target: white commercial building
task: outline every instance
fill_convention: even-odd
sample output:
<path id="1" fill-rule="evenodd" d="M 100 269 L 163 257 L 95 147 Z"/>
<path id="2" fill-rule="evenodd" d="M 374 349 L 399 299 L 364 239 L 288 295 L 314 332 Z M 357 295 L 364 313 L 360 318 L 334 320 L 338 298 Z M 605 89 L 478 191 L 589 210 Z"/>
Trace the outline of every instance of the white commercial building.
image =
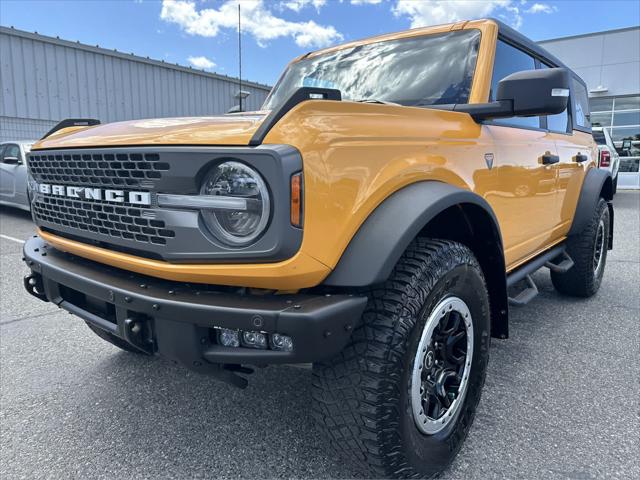
<path id="1" fill-rule="evenodd" d="M 592 125 L 608 128 L 621 157 L 619 188 L 640 188 L 639 166 L 640 162 L 640 26 L 542 41 L 538 43 L 563 61 L 587 82 L 589 93 Z M 628 151 L 621 151 L 622 142 L 625 138 L 631 140 L 632 148 Z"/>
<path id="2" fill-rule="evenodd" d="M 217 115 L 225 113 L 239 103 L 240 89 L 239 79 L 129 54 L 0 26 L 0 141 L 33 140 L 41 137 L 61 120 L 68 118 L 95 118 L 103 123 L 144 118 Z M 243 110 L 258 110 L 271 90 L 269 86 L 243 80 L 242 88 Z"/>

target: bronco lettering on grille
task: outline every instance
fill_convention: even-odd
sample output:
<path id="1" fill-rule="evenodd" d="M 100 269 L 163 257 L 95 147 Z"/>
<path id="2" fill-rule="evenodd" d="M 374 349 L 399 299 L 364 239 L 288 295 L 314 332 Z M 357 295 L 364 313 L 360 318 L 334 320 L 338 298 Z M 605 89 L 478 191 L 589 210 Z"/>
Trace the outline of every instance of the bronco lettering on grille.
<path id="1" fill-rule="evenodd" d="M 150 192 L 129 191 L 110 189 L 104 189 L 88 187 L 83 187 L 43 184 L 39 184 L 38 189 L 39 193 L 65 197 L 92 200 L 105 200 L 111 202 L 123 203 L 127 202 L 131 204 L 140 205 L 151 205 Z"/>

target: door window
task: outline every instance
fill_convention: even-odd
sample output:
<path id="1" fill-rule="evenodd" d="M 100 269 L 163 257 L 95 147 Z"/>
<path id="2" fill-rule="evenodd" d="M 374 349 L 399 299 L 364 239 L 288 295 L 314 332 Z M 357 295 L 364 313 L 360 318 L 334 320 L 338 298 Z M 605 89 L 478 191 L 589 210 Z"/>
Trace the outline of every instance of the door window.
<path id="1" fill-rule="evenodd" d="M 590 128 L 591 126 L 589 120 L 589 102 L 586 87 L 581 83 L 574 79 L 573 80 L 573 91 L 574 113 L 574 125 L 583 128 Z"/>
<path id="2" fill-rule="evenodd" d="M 554 115 L 550 115 L 546 117 L 547 123 L 547 129 L 553 132 L 564 133 L 568 133 L 569 119 L 568 110 L 570 107 L 569 103 L 567 109 L 559 114 Z M 539 65 L 541 69 L 547 69 L 552 67 L 541 62 L 540 62 Z"/>
<path id="3" fill-rule="evenodd" d="M 536 69 L 534 57 L 500 40 L 497 43 L 490 96 L 490 102 L 495 100 L 499 81 L 513 73 L 526 70 L 532 70 Z M 494 119 L 493 123 L 504 125 L 517 127 L 540 128 L 540 117 L 514 117 L 502 119 Z"/>
<path id="4" fill-rule="evenodd" d="M 18 145 L 12 144 L 8 144 L 10 145 L 6 145 L 4 150 L 2 153 L 2 162 L 5 163 L 5 158 L 10 157 L 15 157 L 19 159 L 20 159 L 20 150 Z"/>

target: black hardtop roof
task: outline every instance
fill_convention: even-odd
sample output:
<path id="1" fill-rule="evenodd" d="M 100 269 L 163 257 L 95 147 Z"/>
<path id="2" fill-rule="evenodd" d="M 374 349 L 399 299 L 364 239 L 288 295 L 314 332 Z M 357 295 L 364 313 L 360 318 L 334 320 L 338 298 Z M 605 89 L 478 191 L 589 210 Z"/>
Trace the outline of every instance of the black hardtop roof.
<path id="1" fill-rule="evenodd" d="M 566 64 L 538 44 L 511 27 L 499 20 L 494 18 L 489 18 L 498 25 L 500 35 L 509 40 L 517 44 L 537 56 L 545 59 L 554 64 L 554 66 L 567 68 L 571 69 Z"/>
<path id="2" fill-rule="evenodd" d="M 489 18 L 498 25 L 499 31 L 499 35 L 509 41 L 528 51 L 532 54 L 545 60 L 553 64 L 553 66 L 566 68 L 571 72 L 572 76 L 586 87 L 586 83 L 579 75 L 563 62 L 544 48 L 538 44 L 511 27 L 499 20 L 494 18 Z"/>

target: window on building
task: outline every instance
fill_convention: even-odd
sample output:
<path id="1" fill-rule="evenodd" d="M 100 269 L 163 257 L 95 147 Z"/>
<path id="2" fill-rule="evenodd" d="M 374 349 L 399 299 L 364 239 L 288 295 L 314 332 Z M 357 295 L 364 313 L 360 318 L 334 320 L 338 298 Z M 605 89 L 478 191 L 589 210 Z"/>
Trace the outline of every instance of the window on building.
<path id="1" fill-rule="evenodd" d="M 629 172 L 638 173 L 640 161 L 640 96 L 635 96 L 611 97 L 602 97 L 589 99 L 590 106 L 592 111 L 591 118 L 592 125 L 605 127 L 609 132 L 620 157 L 620 172 Z M 623 140 L 628 140 L 632 143 L 630 149 L 622 149 Z"/>
<path id="2" fill-rule="evenodd" d="M 640 96 L 630 96 L 628 97 L 619 97 L 615 98 L 613 114 L 613 127 L 611 130 L 611 135 L 617 148 L 621 155 L 620 171 L 633 172 L 638 172 L 640 157 Z M 622 150 L 622 142 L 625 140 L 631 140 L 631 148 L 627 150 Z"/>
<path id="3" fill-rule="evenodd" d="M 614 100 L 616 100 L 615 109 L 616 111 L 625 110 L 640 110 L 640 96 L 627 96 L 625 97 L 618 97 Z"/>
<path id="4" fill-rule="evenodd" d="M 613 107 L 614 97 L 598 97 L 596 98 L 589 98 L 589 104 L 591 113 L 590 118 L 591 126 L 608 127 L 612 126 Z"/>
<path id="5" fill-rule="evenodd" d="M 613 97 L 606 98 L 589 98 L 590 108 L 591 112 L 611 112 L 613 109 Z"/>
<path id="6" fill-rule="evenodd" d="M 640 125 L 640 110 L 632 111 L 619 111 L 616 109 L 613 116 L 613 126 L 619 126 Z"/>
<path id="7" fill-rule="evenodd" d="M 612 112 L 600 112 L 596 113 L 591 113 L 590 120 L 592 126 L 607 127 L 611 126 L 612 122 Z"/>
<path id="8" fill-rule="evenodd" d="M 535 69 L 535 62 L 534 57 L 517 48 L 499 40 L 497 44 L 490 95 L 490 101 L 494 101 L 499 81 L 511 74 L 516 72 Z M 513 118 L 497 119 L 493 120 L 494 123 L 502 125 L 519 127 L 540 128 L 540 117 L 511 117 Z"/>

